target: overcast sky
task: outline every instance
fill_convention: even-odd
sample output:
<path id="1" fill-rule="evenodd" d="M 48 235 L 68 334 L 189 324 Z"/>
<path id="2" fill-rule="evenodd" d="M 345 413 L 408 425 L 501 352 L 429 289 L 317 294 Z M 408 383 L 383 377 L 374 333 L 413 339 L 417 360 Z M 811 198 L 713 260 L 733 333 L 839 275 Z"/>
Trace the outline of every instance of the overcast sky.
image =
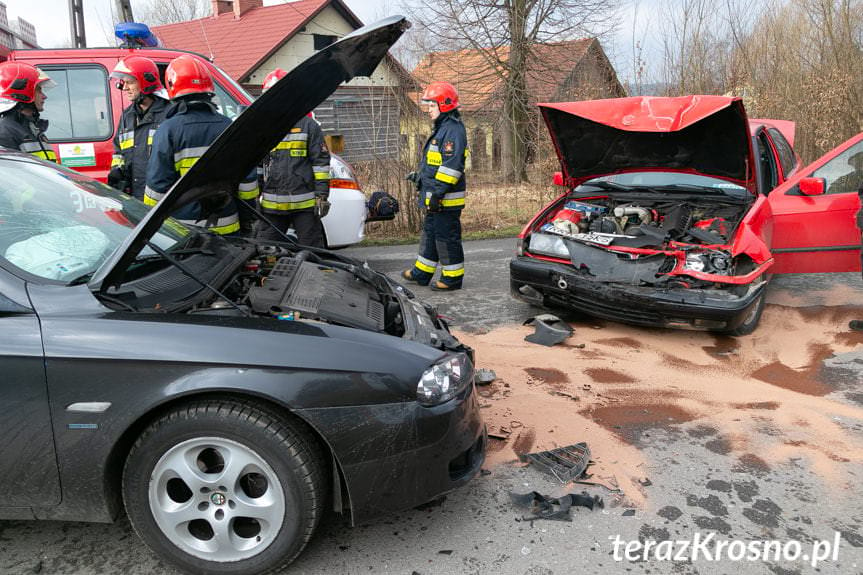
<path id="1" fill-rule="evenodd" d="M 633 30 L 638 29 L 637 37 L 648 44 L 647 53 L 655 53 L 656 47 L 650 45 L 656 41 L 650 34 L 651 26 L 647 20 L 649 11 L 644 8 L 656 8 L 659 0 L 621 0 L 623 4 L 619 17 L 618 32 L 602 42 L 621 79 L 627 77 L 632 59 Z M 69 46 L 70 36 L 68 0 L 0 0 L 6 4 L 10 22 L 21 16 L 36 27 L 37 39 L 41 47 Z M 115 45 L 111 21 L 114 0 L 84 0 L 86 37 L 89 46 Z M 396 0 L 343 0 L 348 7 L 365 23 L 399 12 L 400 1 Z M 146 4 L 148 0 L 132 0 L 133 12 Z M 264 0 L 264 5 L 281 4 L 285 0 Z M 638 24 L 634 20 L 634 14 L 638 14 Z M 640 6 L 636 13 L 635 4 Z"/>

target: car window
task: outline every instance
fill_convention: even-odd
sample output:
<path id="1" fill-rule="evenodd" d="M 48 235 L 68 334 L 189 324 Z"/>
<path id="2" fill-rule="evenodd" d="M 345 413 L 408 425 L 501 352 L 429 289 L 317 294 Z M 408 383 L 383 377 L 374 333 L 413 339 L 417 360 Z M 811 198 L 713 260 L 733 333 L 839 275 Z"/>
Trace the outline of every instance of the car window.
<path id="1" fill-rule="evenodd" d="M 44 110 L 40 115 L 49 122 L 46 134 L 51 141 L 99 141 L 111 138 L 113 131 L 107 71 L 102 66 L 85 66 L 65 68 L 55 68 L 45 66 L 44 70 L 58 85 L 54 88 L 48 91 Z"/>
<path id="2" fill-rule="evenodd" d="M 766 133 L 763 130 L 759 132 L 757 139 L 757 152 L 760 170 L 762 193 L 769 193 L 778 183 L 778 175 L 776 162 L 774 154 Z"/>
<path id="3" fill-rule="evenodd" d="M 48 165 L 28 158 L 1 158 L 0 163 L 0 231 L 0 256 L 27 273 L 47 279 L 67 282 L 93 272 L 122 242 L 148 211 L 141 202 L 66 168 Z M 193 232 L 176 222 L 169 220 L 154 238 L 154 243 L 165 249 L 170 249 Z"/>
<path id="4" fill-rule="evenodd" d="M 787 177 L 793 171 L 796 166 L 796 159 L 791 147 L 780 131 L 774 128 L 767 128 L 774 144 L 779 158 L 783 173 Z"/>
<path id="5" fill-rule="evenodd" d="M 826 194 L 851 193 L 856 193 L 863 182 L 863 140 L 852 146 L 813 172 L 810 176 L 826 179 Z"/>
<path id="6" fill-rule="evenodd" d="M 219 112 L 233 120 L 237 117 L 242 110 L 241 105 L 232 95 L 217 82 L 214 82 L 216 94 L 214 100 L 214 102 L 218 108 Z"/>

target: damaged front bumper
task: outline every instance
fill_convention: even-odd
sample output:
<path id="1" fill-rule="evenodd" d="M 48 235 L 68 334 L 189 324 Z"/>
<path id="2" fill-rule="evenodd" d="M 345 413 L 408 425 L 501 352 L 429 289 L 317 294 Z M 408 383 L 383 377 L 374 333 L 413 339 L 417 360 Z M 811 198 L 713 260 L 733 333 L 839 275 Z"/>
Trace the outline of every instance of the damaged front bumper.
<path id="1" fill-rule="evenodd" d="M 299 411 L 299 415 L 317 429 L 328 429 L 327 440 L 344 474 L 353 522 L 362 523 L 374 517 L 418 506 L 465 484 L 479 472 L 484 461 L 486 449 L 486 429 L 481 417 L 475 386 L 473 380 L 458 397 L 439 405 L 426 408 L 415 401 L 378 405 L 307 409 Z"/>
<path id="2" fill-rule="evenodd" d="M 717 330 L 734 330 L 742 324 L 757 305 L 767 282 L 754 282 L 742 297 L 728 290 L 708 289 L 667 288 L 632 285 L 602 281 L 578 272 L 568 265 L 519 256 L 510 261 L 511 292 L 513 296 L 534 305 L 566 307 L 594 316 L 619 322 L 652 327 L 684 327 Z"/>

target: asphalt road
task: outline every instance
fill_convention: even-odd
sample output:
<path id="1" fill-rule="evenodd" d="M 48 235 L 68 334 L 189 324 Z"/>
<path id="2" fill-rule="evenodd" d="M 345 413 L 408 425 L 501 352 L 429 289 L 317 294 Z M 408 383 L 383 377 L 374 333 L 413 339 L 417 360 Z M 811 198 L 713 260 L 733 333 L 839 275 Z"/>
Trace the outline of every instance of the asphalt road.
<path id="1" fill-rule="evenodd" d="M 554 493 L 560 485 L 534 468 L 502 464 L 437 503 L 354 528 L 337 516 L 327 518 L 305 552 L 287 572 L 307 574 L 365 573 L 428 574 L 477 573 L 540 575 L 579 573 L 773 573 L 863 573 L 863 506 L 859 484 L 853 481 L 831 490 L 796 463 L 768 468 L 743 462 L 716 448 L 717 430 L 696 422 L 653 428 L 634 442 L 648 463 L 643 473 L 653 482 L 644 488 L 648 503 L 630 512 L 608 504 L 604 510 L 577 509 L 572 522 L 524 521 L 509 500 L 509 491 Z M 67 522 L 0 522 L 0 569 L 1 573 L 116 574 L 171 573 L 137 539 L 124 518 L 114 525 L 92 525 Z M 467 273 L 464 291 L 442 294 L 416 287 L 418 295 L 435 303 L 457 330 L 480 333 L 523 321 L 537 312 L 509 298 L 507 263 L 514 249 L 514 239 L 467 243 Z M 798 540 L 807 545 L 813 540 L 831 540 L 838 531 L 841 542 L 838 559 L 823 562 L 815 569 L 804 561 L 710 562 L 702 556 L 694 562 L 616 561 L 610 538 L 619 535 L 622 540 L 677 540 L 713 532 L 724 538 Z M 863 303 L 863 283 L 856 274 L 776 277 L 767 302 L 818 309 L 825 307 L 825 293 L 833 293 L 830 310 Z M 415 245 L 345 250 L 394 277 L 413 262 Z M 841 363 L 842 383 L 835 392 L 840 402 L 863 404 L 863 354 L 859 350 L 826 360 Z M 858 439 L 863 438 L 863 420 L 842 421 L 843 428 Z M 851 478 L 863 475 L 861 460 L 838 463 Z M 636 337 L 663 338 L 662 330 L 646 330 Z"/>

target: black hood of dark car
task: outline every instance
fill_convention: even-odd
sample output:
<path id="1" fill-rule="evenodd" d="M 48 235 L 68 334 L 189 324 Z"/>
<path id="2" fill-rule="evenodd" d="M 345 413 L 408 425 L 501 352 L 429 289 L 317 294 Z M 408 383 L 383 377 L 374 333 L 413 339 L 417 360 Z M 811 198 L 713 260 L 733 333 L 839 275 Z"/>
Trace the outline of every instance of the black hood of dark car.
<path id="1" fill-rule="evenodd" d="M 178 209 L 191 203 L 236 189 L 239 182 L 252 171 L 302 117 L 326 99 L 340 84 L 358 76 L 370 76 L 389 50 L 410 24 L 403 16 L 392 16 L 357 30 L 305 60 L 250 105 L 209 147 L 203 156 L 176 183 L 96 272 L 89 283 L 91 290 L 104 290 L 120 282 L 126 270 L 164 222 Z"/>

